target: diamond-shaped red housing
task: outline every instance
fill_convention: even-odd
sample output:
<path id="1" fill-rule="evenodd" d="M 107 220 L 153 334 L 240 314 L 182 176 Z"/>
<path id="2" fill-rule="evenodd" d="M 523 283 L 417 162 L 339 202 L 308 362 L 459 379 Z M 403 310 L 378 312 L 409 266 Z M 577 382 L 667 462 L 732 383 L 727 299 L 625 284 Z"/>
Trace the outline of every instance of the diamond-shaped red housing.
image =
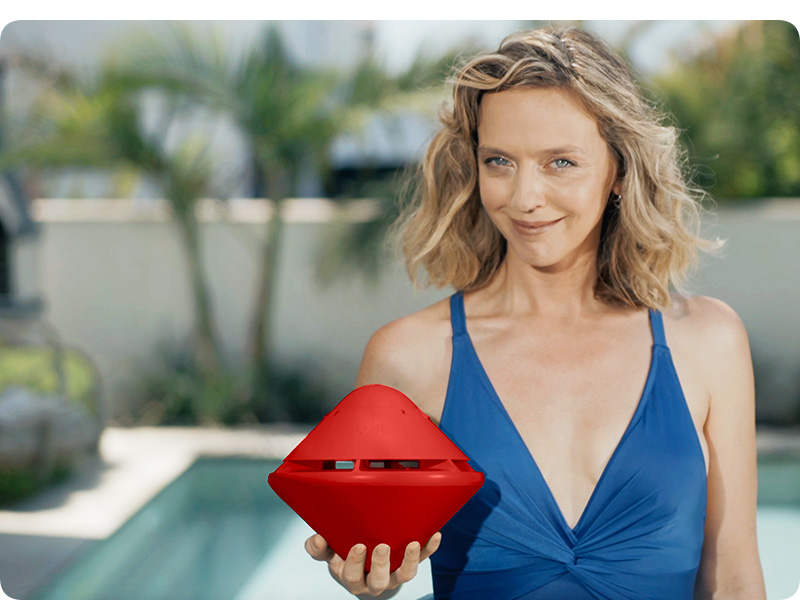
<path id="1" fill-rule="evenodd" d="M 267 477 L 269 485 L 313 530 L 322 535 L 336 553 L 344 559 L 355 544 L 362 543 L 367 547 L 365 571 L 370 571 L 372 550 L 381 542 L 390 545 L 390 571 L 396 570 L 402 562 L 407 544 L 416 540 L 422 545 L 452 517 L 483 484 L 484 474 L 469 467 L 467 456 L 402 392 L 384 385 L 366 385 L 352 391 L 312 430 L 284 460 L 283 464 Z"/>

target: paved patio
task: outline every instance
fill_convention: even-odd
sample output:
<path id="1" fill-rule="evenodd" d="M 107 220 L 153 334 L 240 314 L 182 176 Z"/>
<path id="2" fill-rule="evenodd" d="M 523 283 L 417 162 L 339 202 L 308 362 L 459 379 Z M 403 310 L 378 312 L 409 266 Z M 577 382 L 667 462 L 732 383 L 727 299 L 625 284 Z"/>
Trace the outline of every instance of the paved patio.
<path id="1" fill-rule="evenodd" d="M 101 437 L 100 456 L 83 458 L 71 479 L 29 500 L 0 511 L 0 581 L 6 594 L 17 599 L 26 599 L 96 542 L 109 536 L 155 495 L 183 472 L 201 455 L 283 458 L 310 431 L 310 426 L 270 426 L 250 429 L 164 428 L 107 428 Z M 758 428 L 758 453 L 790 453 L 800 455 L 800 430 L 789 431 Z"/>

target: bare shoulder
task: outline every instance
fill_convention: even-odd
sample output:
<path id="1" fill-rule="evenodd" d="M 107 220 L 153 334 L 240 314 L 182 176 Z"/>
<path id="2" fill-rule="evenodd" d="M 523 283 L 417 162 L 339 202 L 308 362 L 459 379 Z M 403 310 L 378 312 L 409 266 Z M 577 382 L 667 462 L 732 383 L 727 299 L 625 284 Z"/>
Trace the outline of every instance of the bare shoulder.
<path id="1" fill-rule="evenodd" d="M 381 384 L 393 387 L 401 391 L 414 401 L 423 411 L 438 420 L 438 398 L 443 402 L 446 389 L 451 353 L 451 329 L 448 297 L 421 310 L 390 322 L 380 328 L 372 335 L 365 348 L 355 386 L 371 384 Z"/>
<path id="2" fill-rule="evenodd" d="M 740 387 L 752 388 L 752 362 L 748 337 L 744 323 L 735 310 L 722 300 L 706 296 L 697 295 L 688 297 L 673 297 L 673 305 L 663 312 L 666 335 L 676 366 L 687 378 L 695 376 L 705 389 L 711 406 L 731 397 L 728 389 L 734 380 Z"/>
<path id="3" fill-rule="evenodd" d="M 673 295 L 673 305 L 663 313 L 666 326 L 672 334 L 675 342 L 683 344 L 691 344 L 699 349 L 706 349 L 710 346 L 740 344 L 747 341 L 745 325 L 733 308 L 723 301 L 712 297 L 699 295 L 684 297 Z"/>

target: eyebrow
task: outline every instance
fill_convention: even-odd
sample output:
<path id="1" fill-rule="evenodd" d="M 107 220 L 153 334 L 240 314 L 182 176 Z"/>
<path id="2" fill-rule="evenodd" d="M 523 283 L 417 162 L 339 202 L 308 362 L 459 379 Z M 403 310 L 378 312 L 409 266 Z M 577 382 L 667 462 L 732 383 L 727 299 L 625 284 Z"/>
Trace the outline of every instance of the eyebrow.
<path id="1" fill-rule="evenodd" d="M 586 153 L 583 149 L 574 145 L 566 145 L 553 148 L 540 150 L 539 154 L 544 155 L 552 155 L 574 153 Z M 511 154 L 503 150 L 488 146 L 478 146 L 478 152 L 482 154 L 499 154 L 509 156 L 511 156 Z"/>

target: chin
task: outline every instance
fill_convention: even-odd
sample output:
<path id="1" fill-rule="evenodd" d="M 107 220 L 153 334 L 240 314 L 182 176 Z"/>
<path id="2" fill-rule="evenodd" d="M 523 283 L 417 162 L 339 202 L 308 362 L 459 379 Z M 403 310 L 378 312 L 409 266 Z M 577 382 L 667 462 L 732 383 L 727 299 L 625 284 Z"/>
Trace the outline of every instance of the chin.
<path id="1" fill-rule="evenodd" d="M 563 257 L 548 256 L 544 256 L 540 254 L 524 253 L 515 252 L 514 261 L 518 263 L 541 269 L 556 266 L 563 261 Z"/>

